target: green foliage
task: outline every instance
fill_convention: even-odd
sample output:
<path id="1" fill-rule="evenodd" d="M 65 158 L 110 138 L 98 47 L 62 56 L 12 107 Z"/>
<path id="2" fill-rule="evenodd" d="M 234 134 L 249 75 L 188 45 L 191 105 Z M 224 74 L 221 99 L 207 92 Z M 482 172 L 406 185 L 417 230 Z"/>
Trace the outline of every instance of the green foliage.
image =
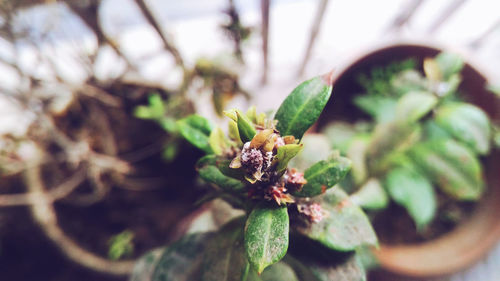
<path id="1" fill-rule="evenodd" d="M 154 267 L 153 273 L 151 276 L 151 281 L 183 281 L 200 280 L 200 269 L 203 258 L 203 255 L 199 255 L 206 249 L 206 240 L 214 234 L 209 233 L 199 233 L 195 234 L 190 234 L 170 245 L 165 249 Z"/>
<path id="2" fill-rule="evenodd" d="M 459 73 L 462 69 L 464 65 L 464 63 L 462 59 L 459 55 L 452 53 L 441 53 L 435 57 L 435 60 L 438 66 L 443 80 L 448 80 L 455 74 Z"/>
<path id="3" fill-rule="evenodd" d="M 223 111 L 229 119 L 229 137 L 225 136 L 221 128 L 214 129 L 209 121 L 199 115 L 192 115 L 176 121 L 178 132 L 189 142 L 206 153 L 195 165 L 201 179 L 214 188 L 204 198 L 222 198 L 236 208 L 244 209 L 246 216 L 232 221 L 216 232 L 204 235 L 187 236 L 165 249 L 161 258 L 151 266 L 143 266 L 136 271 L 153 272 L 151 280 L 244 280 L 253 281 L 308 280 L 300 277 L 296 264 L 299 268 L 302 261 L 291 264 L 281 259 L 294 254 L 288 254 L 290 229 L 301 229 L 299 225 L 308 224 L 308 229 L 302 228 L 302 236 L 306 239 L 312 238 L 323 243 L 323 247 L 334 253 L 341 251 L 353 254 L 357 246 L 376 243 L 376 238 L 371 227 L 362 210 L 352 203 L 346 204 L 349 199 L 340 189 L 333 189 L 332 193 L 316 198 L 310 198 L 324 193 L 344 178 L 351 166 L 351 162 L 337 154 L 330 158 L 323 159 L 322 152 L 304 151 L 305 144 L 300 142 L 306 130 L 316 121 L 331 95 L 330 76 L 314 78 L 299 85 L 285 100 L 276 114 L 276 120 L 268 120 L 265 114 L 258 114 L 255 108 L 250 108 L 245 114 L 238 110 Z M 331 277 L 342 274 L 343 269 L 353 265 L 343 260 L 329 265 L 318 265 L 314 274 Z M 333 229 L 339 229 L 337 233 L 328 233 Z M 324 147 L 328 148 L 328 144 L 324 138 Z M 297 157 L 301 152 L 309 154 Z M 312 144 L 311 149 L 319 149 Z"/>
<path id="4" fill-rule="evenodd" d="M 237 218 L 224 226 L 220 231 L 215 234 L 213 238 L 207 241 L 201 268 L 201 280 L 206 281 L 233 281 L 245 280 L 245 278 L 249 273 L 248 261 L 245 255 L 243 242 L 243 230 L 244 218 Z"/>
<path id="5" fill-rule="evenodd" d="M 427 92 L 410 92 L 399 99 L 396 108 L 396 113 L 395 117 L 399 122 L 403 122 L 412 123 L 417 121 L 423 117 L 431 111 L 435 106 L 438 102 L 437 97 Z"/>
<path id="6" fill-rule="evenodd" d="M 479 108 L 473 105 L 465 103 L 460 103 L 456 102 L 443 105 L 437 111 L 435 119 L 437 124 L 439 125 L 451 135 L 458 140 L 467 145 L 478 154 L 484 155 L 489 152 L 491 137 L 490 121 L 487 115 Z"/>
<path id="7" fill-rule="evenodd" d="M 384 96 L 366 95 L 362 95 L 354 98 L 354 102 L 356 106 L 372 117 L 380 123 L 386 122 L 394 119 L 394 109 L 397 105 L 397 101 L 396 99 Z"/>
<path id="8" fill-rule="evenodd" d="M 367 180 L 365 184 L 356 192 L 350 196 L 352 202 L 361 207 L 368 210 L 376 210 L 383 209 L 388 206 L 389 200 L 387 193 L 378 179 L 371 179 Z"/>
<path id="9" fill-rule="evenodd" d="M 256 134 L 256 131 L 253 124 L 246 115 L 245 115 L 238 111 L 236 111 L 237 119 L 237 125 L 240 137 L 242 142 L 246 142 L 251 141 Z"/>
<path id="10" fill-rule="evenodd" d="M 239 180 L 235 179 L 223 174 L 217 166 L 216 156 L 212 155 L 208 155 L 200 159 L 197 164 L 197 169 L 200 177 L 208 183 L 214 184 L 222 189 L 227 192 L 239 192 L 243 191 L 245 187 L 243 183 Z"/>
<path id="11" fill-rule="evenodd" d="M 130 256 L 133 253 L 134 247 L 133 241 L 134 235 L 130 230 L 126 230 L 112 237 L 109 241 L 110 247 L 109 246 L 108 256 L 110 259 L 115 260 L 121 259 L 121 258 Z"/>
<path id="12" fill-rule="evenodd" d="M 221 155 L 225 149 L 226 150 L 229 146 L 229 141 L 226 137 L 223 131 L 219 128 L 215 128 L 215 129 L 211 131 L 208 141 L 211 148 L 215 155 Z"/>
<path id="13" fill-rule="evenodd" d="M 177 121 L 177 125 L 179 129 L 180 134 L 189 142 L 196 147 L 200 149 L 209 154 L 214 152 L 213 151 L 209 142 L 209 138 L 213 127 L 210 122 L 206 119 L 198 115 L 192 115 Z"/>
<path id="14" fill-rule="evenodd" d="M 248 259 L 253 268 L 260 274 L 266 267 L 277 262 L 283 258 L 287 252 L 289 240 L 288 236 L 289 232 L 289 222 L 288 211 L 285 206 L 270 206 L 266 203 L 261 203 L 253 209 L 248 218 L 245 227 L 245 247 Z"/>
<path id="15" fill-rule="evenodd" d="M 482 168 L 477 156 L 466 147 L 458 142 L 450 139 L 443 139 L 423 143 L 414 147 L 409 151 L 410 155 L 417 165 L 436 184 L 446 193 L 453 198 L 460 200 L 478 200 L 484 191 L 484 186 Z"/>
<path id="16" fill-rule="evenodd" d="M 313 223 L 306 221 L 296 227 L 297 231 L 308 237 L 321 243 L 325 246 L 331 249 L 341 251 L 351 251 L 362 245 L 377 245 L 377 239 L 375 234 L 368 219 L 360 207 L 352 203 L 347 194 L 341 188 L 333 188 L 312 201 L 315 203 L 319 203 L 328 215 L 324 219 L 317 223 Z"/>
<path id="17" fill-rule="evenodd" d="M 285 171 L 288 165 L 289 161 L 293 158 L 302 150 L 303 146 L 302 144 L 288 144 L 286 145 L 280 146 L 277 150 L 276 159 L 278 162 L 276 170 L 279 174 Z"/>
<path id="18" fill-rule="evenodd" d="M 420 229 L 431 222 L 435 215 L 437 206 L 435 193 L 431 183 L 428 179 L 414 170 L 407 168 L 397 168 L 390 171 L 387 176 L 386 182 L 388 193 L 395 202 L 403 206 L 414 220 L 418 229 Z"/>
<path id="19" fill-rule="evenodd" d="M 148 99 L 149 105 L 147 106 L 139 106 L 135 108 L 135 110 L 134 114 L 137 118 L 144 119 L 159 119 L 165 116 L 166 110 L 165 106 L 161 97 L 159 94 L 151 94 Z"/>
<path id="20" fill-rule="evenodd" d="M 409 59 L 399 62 L 393 62 L 385 66 L 379 66 L 375 67 L 371 70 L 370 74 L 360 74 L 357 78 L 359 83 L 364 89 L 366 93 L 370 95 L 379 96 L 390 95 L 392 88 L 391 81 L 396 74 L 403 72 L 407 70 L 415 68 L 417 62 L 413 59 Z"/>
<path id="21" fill-rule="evenodd" d="M 333 149 L 338 149 L 352 161 L 351 172 L 342 184 L 356 191 L 350 197 L 358 205 L 369 210 L 379 210 L 388 206 L 388 195 L 391 200 L 404 207 L 413 219 L 418 231 L 426 227 L 436 216 L 438 205 L 434 188 L 439 188 L 452 199 L 472 201 L 479 199 L 483 193 L 485 186 L 482 168 L 479 157 L 487 155 L 494 140 L 494 128 L 485 112 L 476 106 L 463 101 L 457 91 L 461 79 L 460 72 L 465 64 L 459 55 L 448 53 L 442 53 L 433 58 L 425 58 L 422 63 L 424 72 L 419 71 L 415 60 L 391 63 L 387 66 L 378 66 L 372 69 L 369 75 L 361 74 L 358 79 L 365 92 L 354 97 L 353 101 L 355 105 L 371 117 L 372 121 L 360 130 L 358 124 L 334 123 L 326 127 L 324 133 L 332 139 L 331 144 Z"/>
<path id="22" fill-rule="evenodd" d="M 316 77 L 303 83 L 296 87 L 280 106 L 274 118 L 278 121 L 277 128 L 282 135 L 291 135 L 300 140 L 307 130 L 318 118 L 330 97 L 332 89 L 332 85 L 329 83 L 328 78 L 322 77 Z"/>
<path id="23" fill-rule="evenodd" d="M 348 159 L 334 154 L 331 159 L 318 162 L 306 170 L 304 175 L 307 182 L 302 188 L 302 189 L 294 193 L 294 196 L 301 197 L 313 197 L 325 193 L 328 189 L 332 187 L 345 177 L 345 176 L 349 171 L 351 167 L 351 161 Z"/>

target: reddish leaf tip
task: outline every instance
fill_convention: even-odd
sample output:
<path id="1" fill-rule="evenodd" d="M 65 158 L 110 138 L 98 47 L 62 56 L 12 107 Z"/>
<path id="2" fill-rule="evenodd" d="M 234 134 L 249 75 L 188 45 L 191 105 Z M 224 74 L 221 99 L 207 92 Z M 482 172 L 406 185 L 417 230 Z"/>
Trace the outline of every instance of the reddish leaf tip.
<path id="1" fill-rule="evenodd" d="M 334 76 L 335 70 L 331 70 L 331 71 L 321 76 L 322 80 L 328 85 L 333 85 L 334 80 Z"/>

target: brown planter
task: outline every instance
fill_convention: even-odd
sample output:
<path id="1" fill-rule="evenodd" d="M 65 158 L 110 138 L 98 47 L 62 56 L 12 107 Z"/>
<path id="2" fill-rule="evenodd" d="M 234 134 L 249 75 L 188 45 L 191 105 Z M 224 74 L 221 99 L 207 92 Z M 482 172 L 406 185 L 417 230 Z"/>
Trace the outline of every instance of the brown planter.
<path id="1" fill-rule="evenodd" d="M 480 260 L 496 243 L 500 237 L 500 154 L 497 149 L 486 160 L 485 172 L 487 178 L 488 190 L 471 216 L 452 231 L 436 239 L 423 243 L 398 246 L 381 245 L 380 250 L 373 250 L 383 268 L 391 272 L 407 276 L 418 277 L 438 276 L 456 272 L 469 266 Z M 435 56 L 443 48 L 415 43 L 395 43 L 377 48 L 360 55 L 345 67 L 338 70 L 334 81 L 333 96 L 318 123 L 319 128 L 334 119 L 351 121 L 357 118 L 359 112 L 350 102 L 353 94 L 359 93 L 361 89 L 354 78 L 357 73 L 375 66 L 410 57 L 421 58 Z M 467 63 L 462 73 L 464 79 L 459 88 L 469 95 L 468 99 L 486 111 L 492 119 L 500 120 L 500 100 L 486 90 L 487 80 L 486 76 L 480 72 L 466 59 Z"/>

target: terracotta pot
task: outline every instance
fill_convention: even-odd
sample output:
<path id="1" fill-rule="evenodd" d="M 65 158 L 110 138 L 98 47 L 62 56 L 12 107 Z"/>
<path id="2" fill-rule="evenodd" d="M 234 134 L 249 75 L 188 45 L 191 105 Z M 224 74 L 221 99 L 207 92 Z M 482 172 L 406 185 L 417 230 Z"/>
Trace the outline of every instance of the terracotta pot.
<path id="1" fill-rule="evenodd" d="M 381 245 L 380 250 L 373 250 L 383 268 L 391 272 L 407 276 L 418 277 L 438 276 L 456 272 L 469 266 L 478 261 L 496 244 L 500 237 L 500 154 L 498 149 L 486 159 L 485 171 L 487 178 L 488 190 L 471 216 L 452 231 L 436 239 L 423 243 L 398 246 Z M 437 55 L 443 48 L 415 43 L 396 43 L 379 47 L 361 55 L 337 71 L 334 82 L 333 97 L 327 106 L 325 111 L 318 122 L 319 129 L 331 120 L 343 120 L 350 121 L 358 119 L 360 111 L 351 104 L 352 95 L 363 91 L 355 79 L 357 73 L 370 69 L 374 66 L 411 57 L 418 59 Z M 467 99 L 487 112 L 492 119 L 500 120 L 500 99 L 485 89 L 487 77 L 466 59 L 467 63 L 462 72 L 463 81 L 459 89 L 468 94 Z"/>

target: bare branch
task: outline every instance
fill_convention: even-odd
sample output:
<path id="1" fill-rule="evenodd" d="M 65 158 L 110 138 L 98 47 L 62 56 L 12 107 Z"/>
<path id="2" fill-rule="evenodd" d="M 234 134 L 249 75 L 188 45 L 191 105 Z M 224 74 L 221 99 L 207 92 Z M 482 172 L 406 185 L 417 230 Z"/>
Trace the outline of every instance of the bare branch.
<path id="1" fill-rule="evenodd" d="M 99 20 L 98 13 L 99 6 L 100 2 L 99 0 L 94 0 L 92 1 L 67 1 L 68 6 L 73 12 L 76 15 L 93 31 L 96 36 L 97 40 L 98 46 L 101 46 L 105 44 L 109 45 L 120 57 L 124 59 L 124 60 L 127 65 L 127 67 L 135 71 L 137 70 L 136 66 L 125 56 L 115 41 L 108 37 L 102 28 Z M 82 5 L 82 3 L 86 3 L 87 5 Z"/>
<path id="2" fill-rule="evenodd" d="M 399 29 L 408 22 L 418 8 L 425 1 L 423 0 L 408 0 L 407 3 L 397 15 L 387 28 L 384 29 L 384 33 L 390 32 Z"/>
<path id="3" fill-rule="evenodd" d="M 308 44 L 303 60 L 299 69 L 298 74 L 299 78 L 303 74 L 308 62 L 316 39 L 319 32 L 323 17 L 325 11 L 327 7 L 329 0 L 322 0 L 319 4 L 318 8 L 313 25 L 311 29 L 310 36 Z"/>
<path id="4" fill-rule="evenodd" d="M 86 175 L 86 168 L 79 168 L 73 175 L 56 187 L 47 192 L 47 200 L 52 203 L 63 198 L 64 198 L 77 188 L 85 179 Z M 0 207 L 6 207 L 27 205 L 31 205 L 33 201 L 39 200 L 40 198 L 34 194 L 29 193 L 27 194 L 16 194 L 0 195 Z M 29 168 L 33 170 L 33 167 Z"/>
<path id="5" fill-rule="evenodd" d="M 268 43 L 269 37 L 268 33 L 269 29 L 269 16 L 270 4 L 270 0 L 261 0 L 261 9 L 262 31 L 262 44 L 263 66 L 263 72 L 261 82 L 263 85 L 267 83 L 268 77 L 268 70 L 269 66 L 268 59 Z"/>
<path id="6" fill-rule="evenodd" d="M 65 256 L 74 262 L 95 271 L 113 275 L 127 275 L 131 273 L 134 265 L 134 261 L 113 261 L 100 257 L 93 253 L 83 248 L 72 239 L 65 234 L 58 224 L 56 213 L 49 196 L 44 188 L 40 173 L 40 168 L 37 164 L 33 169 L 28 169 L 25 173 L 25 180 L 32 196 L 31 212 L 33 217 L 48 238 L 52 241 L 54 245 L 58 247 Z"/>
<path id="7" fill-rule="evenodd" d="M 156 31 L 160 37 L 163 43 L 166 50 L 170 52 L 173 56 L 177 64 L 184 68 L 184 63 L 182 58 L 179 52 L 175 46 L 168 40 L 164 34 L 160 24 L 151 12 L 144 0 L 134 0 L 137 5 L 140 8 L 141 12 L 148 22 Z"/>
<path id="8" fill-rule="evenodd" d="M 451 15 L 457 11 L 459 7 L 463 5 L 466 1 L 467 0 L 455 0 L 453 1 L 452 1 L 433 23 L 431 25 L 428 29 L 427 31 L 428 33 L 432 33 L 436 31 Z"/>

